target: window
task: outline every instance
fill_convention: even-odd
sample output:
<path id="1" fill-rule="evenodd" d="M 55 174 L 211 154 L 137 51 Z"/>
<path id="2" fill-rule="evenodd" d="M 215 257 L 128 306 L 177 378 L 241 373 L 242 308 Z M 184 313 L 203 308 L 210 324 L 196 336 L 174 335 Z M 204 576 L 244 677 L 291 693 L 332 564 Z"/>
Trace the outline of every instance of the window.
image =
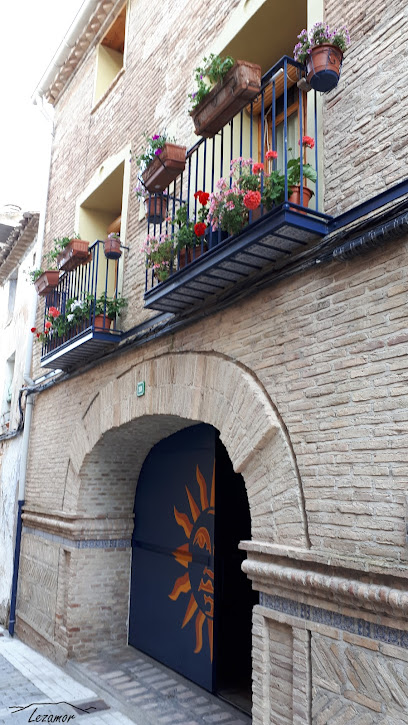
<path id="1" fill-rule="evenodd" d="M 126 27 L 126 5 L 124 5 L 121 11 L 103 38 L 98 48 L 96 78 L 95 86 L 94 103 L 98 102 L 109 88 L 117 76 L 124 66 L 125 29 Z"/>
<path id="2" fill-rule="evenodd" d="M 8 317 L 9 321 L 12 318 L 14 310 L 16 294 L 17 282 L 17 274 L 16 272 L 9 278 L 8 297 Z"/>
<path id="3" fill-rule="evenodd" d="M 4 433 L 9 427 L 13 389 L 13 383 L 15 363 L 15 353 L 13 353 L 11 357 L 7 360 L 4 379 L 4 387 L 0 418 L 0 433 Z"/>

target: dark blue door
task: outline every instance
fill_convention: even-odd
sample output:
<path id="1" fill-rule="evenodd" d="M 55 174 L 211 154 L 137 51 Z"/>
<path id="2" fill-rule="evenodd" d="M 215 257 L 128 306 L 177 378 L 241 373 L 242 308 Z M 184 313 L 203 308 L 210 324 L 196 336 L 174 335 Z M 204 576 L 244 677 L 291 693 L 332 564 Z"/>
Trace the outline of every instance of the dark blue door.
<path id="1" fill-rule="evenodd" d="M 211 691 L 214 691 L 214 584 L 215 472 L 216 430 L 204 424 L 182 430 L 157 444 L 146 459 L 140 475 L 136 491 L 129 629 L 129 643 Z"/>

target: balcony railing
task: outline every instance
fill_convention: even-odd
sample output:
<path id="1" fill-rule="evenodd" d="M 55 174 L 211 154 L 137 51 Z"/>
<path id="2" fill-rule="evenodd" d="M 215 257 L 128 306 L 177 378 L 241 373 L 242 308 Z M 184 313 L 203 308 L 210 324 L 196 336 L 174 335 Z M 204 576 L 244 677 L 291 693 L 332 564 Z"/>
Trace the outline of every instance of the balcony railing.
<path id="1" fill-rule="evenodd" d="M 151 194 L 148 201 L 149 206 L 163 206 L 163 213 L 148 216 L 148 236 L 157 238 L 164 234 L 176 239 L 178 227 L 174 220 L 177 210 L 185 204 L 187 211 L 187 217 L 193 225 L 198 221 L 199 201 L 194 195 L 197 191 L 212 192 L 217 191 L 217 180 L 229 177 L 231 161 L 240 157 L 262 163 L 267 167 L 265 155 L 267 150 L 276 151 L 279 157 L 270 163 L 269 171 L 278 169 L 284 176 L 283 200 L 268 210 L 262 205 L 257 209 L 248 213 L 248 223 L 236 234 L 209 228 L 199 242 L 186 250 L 175 247 L 170 261 L 169 278 L 160 282 L 152 269 L 146 269 L 145 306 L 161 310 L 182 311 L 192 305 L 198 305 L 212 295 L 216 295 L 245 278 L 253 278 L 267 267 L 276 268 L 327 233 L 327 224 L 330 218 L 319 211 L 319 139 L 316 94 L 313 90 L 314 104 L 307 102 L 306 93 L 297 86 L 304 74 L 304 66 L 285 56 L 263 76 L 260 94 L 211 139 L 202 138 L 188 151 L 185 171 L 161 194 Z M 288 179 L 288 161 L 300 157 L 300 200 L 303 200 L 303 186 L 313 187 L 314 197 L 309 207 L 294 203 L 290 198 L 292 190 Z M 304 182 L 303 167 L 306 162 L 313 166 L 317 174 L 316 183 Z M 304 152 L 299 141 L 313 129 L 314 148 Z M 261 194 L 265 182 L 261 176 Z"/>
<path id="2" fill-rule="evenodd" d="M 64 369 L 99 355 L 120 340 L 121 334 L 117 327 L 116 318 L 111 320 L 107 313 L 107 300 L 118 298 L 118 285 L 119 265 L 118 260 L 105 259 L 102 242 L 98 240 L 89 247 L 89 257 L 71 271 L 63 272 L 60 276 L 58 286 L 46 296 L 43 325 L 44 332 L 48 329 L 41 353 L 41 366 Z M 65 328 L 62 334 L 58 334 L 58 325 L 51 322 L 51 328 L 47 325 L 52 319 L 52 307 L 57 309 L 59 321 L 63 321 Z"/>

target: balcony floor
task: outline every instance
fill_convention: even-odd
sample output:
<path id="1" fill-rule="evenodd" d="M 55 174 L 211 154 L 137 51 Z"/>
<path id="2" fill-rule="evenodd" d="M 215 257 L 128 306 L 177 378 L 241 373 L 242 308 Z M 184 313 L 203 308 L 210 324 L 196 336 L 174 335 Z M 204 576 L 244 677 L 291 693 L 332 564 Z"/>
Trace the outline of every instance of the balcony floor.
<path id="1" fill-rule="evenodd" d="M 100 356 L 114 347 L 120 340 L 122 332 L 118 331 L 95 331 L 90 327 L 51 351 L 41 357 L 41 366 L 47 368 L 65 370 L 74 366 L 84 364 L 92 359 Z"/>
<path id="2" fill-rule="evenodd" d="M 183 269 L 176 272 L 166 281 L 156 285 L 145 293 L 145 307 L 168 312 L 181 313 L 208 301 L 215 302 L 217 297 L 233 286 L 246 280 L 249 286 L 266 270 L 270 270 L 272 279 L 275 270 L 304 251 L 328 233 L 328 224 L 331 218 L 322 214 L 310 213 L 304 214 L 290 208 L 282 207 L 266 214 L 252 224 L 247 226 L 243 232 L 220 243 Z"/>

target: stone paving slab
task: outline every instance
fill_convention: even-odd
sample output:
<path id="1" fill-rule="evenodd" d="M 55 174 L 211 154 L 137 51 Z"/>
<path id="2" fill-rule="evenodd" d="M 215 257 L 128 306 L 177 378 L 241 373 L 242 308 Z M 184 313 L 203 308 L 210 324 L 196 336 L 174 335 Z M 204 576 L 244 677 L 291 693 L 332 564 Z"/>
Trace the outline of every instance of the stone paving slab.
<path id="1" fill-rule="evenodd" d="M 106 700 L 110 695 L 125 706 L 129 717 L 136 716 L 142 725 L 250 725 L 252 719 L 240 711 L 217 698 L 151 658 L 132 647 L 127 646 L 116 649 L 105 650 L 97 655 L 90 656 L 86 662 L 79 663 L 70 661 L 64 669 L 92 687 Z"/>
<path id="2" fill-rule="evenodd" d="M 0 627 L 0 725 L 24 725 L 29 722 L 35 722 L 35 717 L 48 715 L 72 717 L 69 721 L 72 725 L 147 725 L 235 725 L 250 725 L 251 718 L 213 696 L 174 672 L 131 647 L 123 647 L 116 650 L 107 650 L 83 663 L 69 662 L 64 669 L 57 666 L 14 637 L 10 638 L 7 632 Z M 93 703 L 104 710 L 85 712 L 82 710 Z M 24 708 L 17 712 L 11 709 L 16 706 Z"/>

